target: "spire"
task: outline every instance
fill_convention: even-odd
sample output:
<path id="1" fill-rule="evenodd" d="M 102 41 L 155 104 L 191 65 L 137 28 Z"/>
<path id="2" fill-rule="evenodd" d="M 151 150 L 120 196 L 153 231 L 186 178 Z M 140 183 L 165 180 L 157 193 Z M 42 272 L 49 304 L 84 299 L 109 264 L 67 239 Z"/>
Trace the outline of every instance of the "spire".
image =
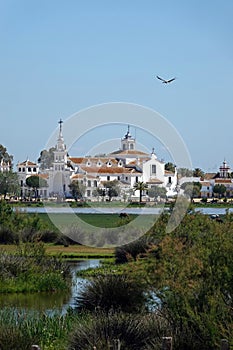
<path id="1" fill-rule="evenodd" d="M 155 153 L 155 148 L 154 147 L 152 148 L 151 157 L 158 159 L 157 158 L 157 157 Z"/>
<path id="2" fill-rule="evenodd" d="M 58 151 L 59 150 L 61 151 L 65 150 L 65 146 L 64 141 L 62 134 L 62 126 L 63 122 L 61 118 L 58 123 L 60 125 L 59 128 L 59 133 L 56 147 Z"/>
<path id="3" fill-rule="evenodd" d="M 62 132 L 62 126 L 63 122 L 61 118 L 59 122 L 58 122 L 60 125 L 60 135 Z"/>
<path id="4" fill-rule="evenodd" d="M 123 136 L 125 137 L 121 139 L 121 149 L 124 150 L 135 150 L 135 139 L 131 136 L 130 131 L 130 126 L 128 123 L 127 133 Z"/>

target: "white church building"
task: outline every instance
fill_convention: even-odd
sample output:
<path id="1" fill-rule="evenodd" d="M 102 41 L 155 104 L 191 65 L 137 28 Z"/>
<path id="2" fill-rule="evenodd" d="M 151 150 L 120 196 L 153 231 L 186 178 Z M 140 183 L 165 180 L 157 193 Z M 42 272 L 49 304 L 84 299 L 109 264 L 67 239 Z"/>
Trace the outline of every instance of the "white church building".
<path id="1" fill-rule="evenodd" d="M 148 188 L 155 186 L 164 187 L 168 196 L 173 196 L 177 194 L 176 190 L 177 186 L 177 172 L 165 171 L 165 163 L 157 158 L 154 150 L 149 154 L 136 149 L 136 140 L 131 136 L 129 125 L 127 132 L 120 141 L 120 149 L 103 156 L 89 156 L 81 157 L 69 156 L 66 147 L 62 133 L 62 121 L 60 120 L 60 126 L 54 152 L 52 166 L 48 169 L 41 171 L 39 165 L 28 160 L 17 164 L 17 172 L 18 172 L 22 196 L 26 195 L 28 188 L 26 184 L 26 178 L 33 175 L 39 176 L 47 181 L 47 187 L 37 189 L 38 193 L 41 198 L 55 197 L 64 198 L 71 197 L 69 185 L 74 181 L 78 181 L 85 186 L 85 199 L 90 200 L 96 200 L 94 194 L 97 188 L 103 187 L 103 182 L 116 180 L 121 189 L 121 194 L 119 199 L 123 199 L 123 195 L 129 199 L 132 194 L 139 197 L 139 193 L 134 193 L 133 188 L 136 182 L 143 182 L 147 184 Z"/>

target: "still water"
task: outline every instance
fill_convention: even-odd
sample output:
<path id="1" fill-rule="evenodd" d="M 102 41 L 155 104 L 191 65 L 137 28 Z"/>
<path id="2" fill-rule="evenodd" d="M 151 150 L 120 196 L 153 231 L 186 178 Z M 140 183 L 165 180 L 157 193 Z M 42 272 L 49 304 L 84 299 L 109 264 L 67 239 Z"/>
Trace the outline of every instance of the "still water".
<path id="1" fill-rule="evenodd" d="M 68 308 L 75 306 L 75 299 L 87 281 L 82 278 L 76 277 L 76 272 L 80 270 L 97 267 L 100 263 L 100 260 L 96 259 L 92 259 L 83 261 L 69 262 L 69 264 L 71 269 L 73 282 L 71 290 L 69 292 L 51 293 L 18 293 L 0 294 L 0 308 L 5 307 L 20 308 L 31 310 L 51 312 L 59 311 L 60 312 L 65 313 Z"/>

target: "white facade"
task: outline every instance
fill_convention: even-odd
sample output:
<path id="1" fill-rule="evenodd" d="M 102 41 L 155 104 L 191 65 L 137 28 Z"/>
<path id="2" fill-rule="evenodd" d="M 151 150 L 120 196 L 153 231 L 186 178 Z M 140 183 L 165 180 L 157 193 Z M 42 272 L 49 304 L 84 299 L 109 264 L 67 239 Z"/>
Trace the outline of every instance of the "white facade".
<path id="1" fill-rule="evenodd" d="M 121 140 L 121 146 L 119 150 L 111 153 L 104 157 L 69 157 L 66 148 L 62 134 L 62 121 L 60 120 L 60 128 L 54 154 L 53 164 L 51 168 L 41 172 L 37 164 L 27 161 L 18 165 L 18 172 L 22 187 L 24 186 L 26 177 L 36 174 L 46 178 L 48 186 L 40 191 L 42 197 L 48 197 L 52 196 L 59 197 L 67 197 L 71 196 L 69 186 L 72 181 L 80 181 L 86 188 L 85 198 L 93 200 L 93 191 L 102 186 L 104 182 L 117 180 L 123 194 L 132 194 L 135 183 L 140 182 L 145 182 L 149 188 L 155 186 L 165 187 L 167 191 L 167 196 L 176 195 L 177 177 L 176 173 L 169 172 L 165 170 L 165 163 L 157 159 L 154 151 L 150 154 L 145 153 L 136 149 L 136 140 L 130 135 L 129 126 L 127 132 Z"/>
<path id="2" fill-rule="evenodd" d="M 3 161 L 3 158 L 0 162 L 0 172 L 9 172 L 11 170 L 11 166 L 10 162 L 7 162 Z"/>
<path id="3" fill-rule="evenodd" d="M 213 191 L 215 185 L 223 185 L 226 187 L 226 191 L 225 195 L 228 197 L 232 197 L 233 195 L 233 180 L 231 177 L 231 171 L 230 167 L 227 163 L 225 159 L 222 164 L 219 168 L 219 172 L 216 174 L 205 174 L 205 177 L 203 181 L 200 181 L 201 185 L 202 185 L 201 190 L 201 197 L 204 198 L 210 198 L 215 196 L 214 192 Z"/>

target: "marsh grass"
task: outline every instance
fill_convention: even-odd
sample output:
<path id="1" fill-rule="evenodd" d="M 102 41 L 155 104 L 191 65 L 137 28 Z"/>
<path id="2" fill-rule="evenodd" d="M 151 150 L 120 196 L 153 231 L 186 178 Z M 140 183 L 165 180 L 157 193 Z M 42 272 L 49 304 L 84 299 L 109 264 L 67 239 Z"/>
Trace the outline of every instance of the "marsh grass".
<path id="1" fill-rule="evenodd" d="M 3 250 L 0 253 L 0 293 L 21 292 L 31 292 L 54 291 L 59 291 L 69 289 L 71 282 L 71 276 L 68 265 L 60 260 L 62 259 L 58 257 L 47 257 L 42 243 L 28 243 L 19 245 L 15 254 L 11 254 Z"/>
<path id="2" fill-rule="evenodd" d="M 105 313 L 98 311 L 86 318 L 84 322 L 77 324 L 73 333 L 70 339 L 68 350 L 88 350 L 96 347 L 96 349 L 107 350 L 116 348 L 118 347 L 112 347 L 119 341 L 123 350 L 150 350 L 161 349 L 162 338 L 168 331 L 166 320 L 157 314 L 128 314 L 120 312 L 114 312 L 111 310 L 107 313 Z"/>
<path id="3" fill-rule="evenodd" d="M 68 335 L 77 319 L 71 314 L 67 314 L 62 316 L 58 314 L 50 315 L 37 313 L 37 312 L 27 312 L 20 310 L 13 310 L 9 308 L 0 309 L 0 350 L 31 350 L 32 344 L 38 344 L 42 350 L 57 350 L 55 349 L 63 350 L 67 349 Z"/>
<path id="4" fill-rule="evenodd" d="M 132 280 L 126 275 L 106 274 L 108 275 L 97 275 L 86 284 L 84 288 L 76 299 L 76 308 L 79 310 L 84 310 L 93 311 L 97 308 L 103 311 L 107 312 L 110 310 L 120 310 L 126 312 L 137 312 L 146 310 L 146 296 L 143 288 L 141 284 Z"/>

